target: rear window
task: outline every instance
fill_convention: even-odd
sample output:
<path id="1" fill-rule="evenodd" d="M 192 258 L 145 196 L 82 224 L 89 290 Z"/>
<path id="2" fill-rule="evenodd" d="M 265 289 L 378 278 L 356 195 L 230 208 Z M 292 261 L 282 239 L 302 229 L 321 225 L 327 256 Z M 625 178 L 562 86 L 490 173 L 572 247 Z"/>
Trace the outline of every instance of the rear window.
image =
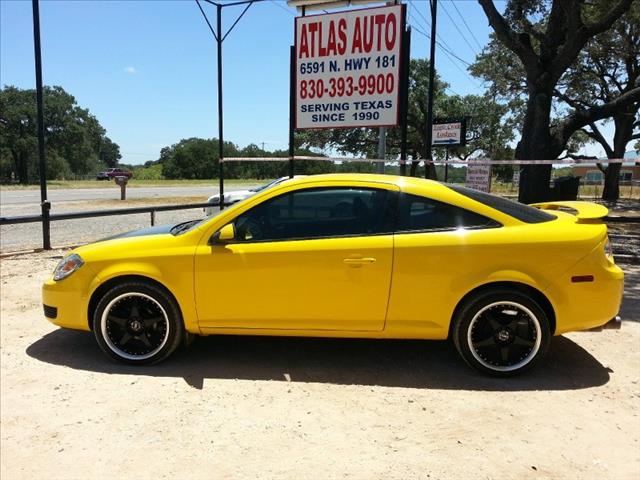
<path id="1" fill-rule="evenodd" d="M 458 193 L 481 203 L 526 223 L 530 224 L 547 222 L 555 219 L 555 216 L 533 207 L 504 198 L 457 185 L 446 185 L 451 189 Z"/>
<path id="2" fill-rule="evenodd" d="M 396 232 L 409 232 L 435 230 L 490 228 L 500 226 L 497 222 L 473 212 L 448 204 L 424 197 L 402 193 L 400 199 L 396 228 Z"/>

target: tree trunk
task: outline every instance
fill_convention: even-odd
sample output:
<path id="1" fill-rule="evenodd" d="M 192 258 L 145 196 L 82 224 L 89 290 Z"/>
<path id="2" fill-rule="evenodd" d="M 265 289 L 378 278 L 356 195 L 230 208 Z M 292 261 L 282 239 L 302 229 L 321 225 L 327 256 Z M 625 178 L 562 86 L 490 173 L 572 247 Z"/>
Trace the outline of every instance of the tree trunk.
<path id="1" fill-rule="evenodd" d="M 19 183 L 22 184 L 29 184 L 28 171 L 28 156 L 21 152 L 12 150 L 11 153 L 13 158 L 14 164 L 14 171 Z"/>
<path id="2" fill-rule="evenodd" d="M 530 89 L 522 131 L 523 135 L 516 149 L 516 160 L 539 160 L 555 158 L 561 152 L 553 152 L 550 131 L 550 117 L 552 97 L 550 88 Z M 548 200 L 550 195 L 549 185 L 551 174 L 551 165 L 523 165 L 520 178 L 519 201 L 523 203 L 533 203 Z"/>
<path id="3" fill-rule="evenodd" d="M 633 125 L 635 121 L 635 110 L 633 105 L 614 117 L 615 130 L 613 144 L 612 158 L 623 158 L 626 150 L 626 145 L 631 139 L 633 132 Z M 619 175 L 622 165 L 621 163 L 610 163 L 605 172 L 604 186 L 602 196 L 603 200 L 615 202 L 619 199 Z"/>
<path id="4" fill-rule="evenodd" d="M 605 171 L 604 186 L 602 194 L 602 199 L 608 201 L 614 202 L 618 200 L 619 196 L 619 174 L 621 169 L 622 163 L 612 163 L 608 165 Z"/>

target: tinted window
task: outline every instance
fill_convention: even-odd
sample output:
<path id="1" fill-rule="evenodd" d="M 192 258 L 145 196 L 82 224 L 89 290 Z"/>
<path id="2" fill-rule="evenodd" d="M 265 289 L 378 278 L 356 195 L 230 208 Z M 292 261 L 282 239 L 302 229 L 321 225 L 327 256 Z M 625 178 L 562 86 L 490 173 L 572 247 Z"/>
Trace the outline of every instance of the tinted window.
<path id="1" fill-rule="evenodd" d="M 526 223 L 540 223 L 549 221 L 557 218 L 550 214 L 530 206 L 500 197 L 457 185 L 446 185 L 451 189 L 458 193 L 477 201 Z"/>
<path id="2" fill-rule="evenodd" d="M 396 231 L 419 231 L 439 229 L 478 228 L 486 228 L 500 226 L 497 222 L 475 213 L 455 206 L 419 196 L 403 193 L 401 196 Z"/>
<path id="3" fill-rule="evenodd" d="M 385 190 L 350 188 L 325 188 L 304 190 L 288 193 L 266 201 L 237 217 L 235 221 L 236 240 L 248 242 L 367 235 L 391 232 L 392 215 L 390 214 L 391 194 Z"/>

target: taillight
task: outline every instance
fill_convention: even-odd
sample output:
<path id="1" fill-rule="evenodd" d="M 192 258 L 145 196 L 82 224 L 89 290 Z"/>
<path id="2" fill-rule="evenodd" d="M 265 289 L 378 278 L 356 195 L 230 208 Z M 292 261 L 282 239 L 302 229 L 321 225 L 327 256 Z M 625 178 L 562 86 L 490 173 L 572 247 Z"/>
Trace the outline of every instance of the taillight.
<path id="1" fill-rule="evenodd" d="M 607 238 L 604 247 L 604 251 L 605 255 L 609 260 L 613 262 L 614 261 L 612 248 L 611 243 L 608 237 Z"/>

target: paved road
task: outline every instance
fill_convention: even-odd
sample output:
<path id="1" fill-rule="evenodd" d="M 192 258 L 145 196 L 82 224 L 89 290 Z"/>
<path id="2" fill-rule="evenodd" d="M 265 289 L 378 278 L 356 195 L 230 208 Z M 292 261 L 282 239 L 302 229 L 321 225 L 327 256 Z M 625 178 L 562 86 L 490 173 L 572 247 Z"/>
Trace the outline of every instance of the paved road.
<path id="1" fill-rule="evenodd" d="M 127 197 L 132 199 L 139 198 L 170 197 L 181 196 L 201 196 L 205 199 L 218 192 L 218 187 L 214 186 L 212 181 L 212 186 L 183 186 L 161 187 L 130 187 L 127 191 Z M 119 199 L 120 193 L 120 188 L 114 185 L 106 188 L 74 189 L 52 189 L 48 191 L 48 197 L 52 204 L 61 202 L 106 199 Z M 38 207 L 40 203 L 40 189 L 8 190 L 1 189 L 0 194 L 0 205 L 4 206 L 13 205 L 19 205 L 23 206 L 32 205 Z"/>
<path id="2" fill-rule="evenodd" d="M 150 226 L 150 214 L 134 214 L 52 222 L 51 239 L 53 245 L 70 245 L 93 241 L 118 233 Z M 96 209 L 95 204 L 85 202 L 93 200 L 119 200 L 119 188 L 112 187 L 89 189 L 57 189 L 48 191 L 53 211 L 57 213 Z M 9 252 L 40 247 L 42 242 L 41 224 L 36 223 L 0 226 L 0 253 Z M 194 197 L 201 196 L 203 203 L 210 196 L 219 192 L 217 185 L 207 186 L 137 187 L 127 189 L 127 199 L 148 199 L 170 197 Z M 8 216 L 40 214 L 39 189 L 28 190 L 0 190 L 0 216 Z M 203 217 L 203 209 L 192 209 L 157 213 L 156 218 L 157 224 L 178 222 Z M 235 186 L 229 185 L 230 189 L 251 188 L 251 185 Z M 130 206 L 142 206 L 146 202 L 142 202 Z"/>

